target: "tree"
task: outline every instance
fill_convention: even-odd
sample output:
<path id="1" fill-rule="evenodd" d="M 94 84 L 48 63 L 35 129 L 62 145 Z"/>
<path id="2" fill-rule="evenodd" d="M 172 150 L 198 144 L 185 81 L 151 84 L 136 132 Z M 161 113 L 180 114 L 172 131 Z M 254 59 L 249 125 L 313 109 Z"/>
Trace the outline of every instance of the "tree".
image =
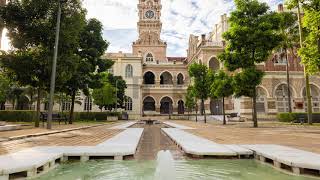
<path id="1" fill-rule="evenodd" d="M 92 96 L 95 104 L 98 105 L 101 110 L 102 111 L 104 107 L 105 109 L 111 105 L 113 105 L 117 102 L 116 93 L 116 88 L 112 86 L 109 82 L 106 82 L 103 86 L 102 88 L 96 89 L 93 90 Z"/>
<path id="2" fill-rule="evenodd" d="M 204 116 L 204 120 L 206 124 L 206 115 L 204 102 L 208 99 L 210 92 L 211 78 L 212 78 L 211 74 L 210 74 L 207 66 L 202 64 L 194 63 L 189 67 L 189 74 L 193 79 L 193 90 L 196 98 L 200 100 L 201 100 L 200 112 L 202 116 L 203 114 Z"/>
<path id="3" fill-rule="evenodd" d="M 226 125 L 225 104 L 225 98 L 230 97 L 233 93 L 233 80 L 231 76 L 227 75 L 224 71 L 220 71 L 215 77 L 213 84 L 211 86 L 211 94 L 212 98 L 222 98 L 223 106 L 223 124 Z"/>
<path id="4" fill-rule="evenodd" d="M 298 53 L 302 59 L 302 62 L 304 65 L 305 80 L 306 88 L 307 107 L 308 113 L 308 123 L 312 125 L 312 103 L 311 98 L 310 79 L 309 75 L 320 69 L 317 66 L 317 62 L 319 62 L 320 42 L 320 36 L 319 34 L 320 30 L 319 19 L 320 4 L 319 0 L 287 0 L 286 3 L 289 9 L 297 8 L 299 29 L 300 49 Z M 305 14 L 304 20 L 308 30 L 311 35 L 308 36 L 305 42 L 305 34 L 303 29 L 301 9 L 301 3 Z M 314 33 L 310 33 L 311 28 L 311 32 L 316 32 Z"/>
<path id="5" fill-rule="evenodd" d="M 1 110 L 5 110 L 5 104 L 8 99 L 8 96 L 9 90 L 11 86 L 11 84 L 10 79 L 3 74 L 1 72 L 0 77 L 0 102 L 1 106 L 0 108 Z"/>
<path id="6" fill-rule="evenodd" d="M 86 25 L 83 29 L 80 35 L 79 44 L 79 48 L 75 49 L 75 53 L 79 55 L 79 60 L 75 64 L 75 70 L 70 80 L 66 81 L 62 89 L 65 89 L 66 93 L 71 96 L 71 110 L 69 116 L 69 124 L 72 124 L 74 117 L 74 108 L 76 97 L 76 93 L 81 89 L 87 96 L 90 88 L 95 88 L 103 86 L 100 81 L 101 77 L 99 73 L 105 71 L 110 68 L 114 63 L 110 60 L 106 60 L 100 59 L 108 47 L 108 43 L 103 39 L 102 34 L 103 28 L 102 23 L 95 19 L 91 19 L 86 22 Z M 95 70 L 98 69 L 98 72 Z"/>
<path id="7" fill-rule="evenodd" d="M 299 34 L 297 22 L 297 17 L 295 13 L 289 12 L 281 12 L 279 13 L 280 21 L 279 28 L 279 32 L 283 39 L 279 46 L 277 47 L 277 51 L 280 51 L 280 58 L 285 58 L 286 60 L 286 67 L 287 81 L 288 95 L 288 99 L 289 113 L 292 113 L 291 96 L 290 81 L 289 64 L 288 51 L 290 50 L 292 57 L 294 57 L 294 48 L 297 47 L 299 39 Z"/>
<path id="8" fill-rule="evenodd" d="M 185 102 L 185 104 L 188 110 L 188 119 L 190 119 L 190 112 L 193 112 L 194 108 L 195 110 L 196 104 L 196 100 L 195 95 L 193 90 L 193 86 L 189 86 L 187 90 L 187 93 L 185 99 L 186 104 Z M 197 122 L 197 117 L 196 120 Z"/>
<path id="9" fill-rule="evenodd" d="M 223 36 L 227 44 L 225 50 L 218 58 L 223 61 L 226 68 L 230 71 L 240 71 L 235 77 L 235 90 L 238 95 L 246 96 L 252 98 L 253 109 L 252 118 L 254 123 L 254 127 L 258 127 L 256 108 L 255 106 L 256 102 L 256 87 L 262 82 L 263 74 L 261 71 L 257 70 L 255 65 L 258 63 L 264 62 L 268 59 L 275 47 L 277 47 L 283 38 L 278 33 L 280 20 L 278 15 L 274 12 L 270 12 L 267 3 L 261 3 L 256 0 L 235 0 L 236 10 L 231 13 L 230 22 L 230 28 Z M 237 82 L 237 80 L 247 80 L 245 81 Z"/>
<path id="10" fill-rule="evenodd" d="M 107 80 L 112 86 L 116 88 L 116 94 L 117 100 L 115 104 L 110 105 L 109 109 L 114 108 L 124 108 L 125 95 L 125 91 L 127 87 L 126 81 L 120 76 L 114 76 L 114 75 L 109 73 L 107 76 Z"/>
<path id="11" fill-rule="evenodd" d="M 3 67 L 9 74 L 14 75 L 14 80 L 18 81 L 21 86 L 31 86 L 37 89 L 37 117 L 34 125 L 39 128 L 39 121 L 41 97 L 40 93 L 44 90 L 48 90 L 50 85 L 48 80 L 50 76 L 55 37 L 55 28 L 58 5 L 58 1 L 49 0 L 36 0 L 24 1 L 14 0 L 8 2 L 8 4 L 0 9 L 0 15 L 4 22 L 5 27 L 8 29 L 8 36 L 12 44 L 15 49 L 11 52 L 1 55 L 0 59 L 3 63 Z M 62 12 L 61 29 L 58 62 L 56 84 L 62 84 L 66 81 L 71 78 L 71 74 L 75 71 L 74 61 L 78 60 L 78 56 L 73 52 L 78 45 L 80 33 L 85 23 L 85 11 L 81 6 L 80 0 L 70 0 L 63 4 Z"/>

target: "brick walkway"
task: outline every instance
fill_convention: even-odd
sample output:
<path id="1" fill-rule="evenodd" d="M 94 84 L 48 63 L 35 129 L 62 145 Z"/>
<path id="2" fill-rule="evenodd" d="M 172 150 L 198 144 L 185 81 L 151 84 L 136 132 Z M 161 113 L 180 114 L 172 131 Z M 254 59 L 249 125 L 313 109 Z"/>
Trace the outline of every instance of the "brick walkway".
<path id="1" fill-rule="evenodd" d="M 23 149 L 32 147 L 37 146 L 94 146 L 114 136 L 123 130 L 119 130 L 107 129 L 112 125 L 106 125 L 104 126 L 100 126 L 82 130 L 78 130 L 69 132 L 50 135 L 37 137 L 11 141 L 5 142 L 0 143 L 0 155 L 18 151 Z"/>
<path id="2" fill-rule="evenodd" d="M 260 123 L 260 128 L 256 129 L 252 127 L 252 123 L 234 123 L 230 125 L 223 126 L 223 125 L 217 123 L 213 123 L 205 124 L 202 122 L 197 123 L 188 121 L 173 121 L 176 123 L 196 128 L 198 129 L 193 130 L 187 130 L 194 134 L 222 144 L 276 144 L 294 147 L 300 149 L 309 151 L 317 153 L 320 153 L 320 127 L 313 126 L 313 127 L 308 126 L 294 125 L 286 125 L 278 123 Z"/>

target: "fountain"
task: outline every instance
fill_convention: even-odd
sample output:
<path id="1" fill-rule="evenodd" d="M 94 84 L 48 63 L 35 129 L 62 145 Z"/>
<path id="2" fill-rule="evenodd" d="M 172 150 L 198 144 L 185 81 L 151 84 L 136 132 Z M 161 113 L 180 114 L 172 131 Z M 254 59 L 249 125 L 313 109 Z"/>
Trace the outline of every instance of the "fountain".
<path id="1" fill-rule="evenodd" d="M 175 180 L 176 178 L 176 173 L 174 165 L 174 160 L 171 153 L 167 150 L 168 151 L 159 151 L 157 155 L 157 165 L 155 175 L 155 180 Z"/>

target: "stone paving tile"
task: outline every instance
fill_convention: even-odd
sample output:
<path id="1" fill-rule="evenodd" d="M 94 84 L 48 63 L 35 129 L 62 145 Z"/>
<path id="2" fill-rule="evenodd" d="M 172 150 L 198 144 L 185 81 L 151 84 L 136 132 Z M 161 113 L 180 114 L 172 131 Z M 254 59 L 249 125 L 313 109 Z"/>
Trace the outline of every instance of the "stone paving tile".
<path id="1" fill-rule="evenodd" d="M 0 155 L 19 151 L 24 149 L 29 148 L 36 146 L 94 146 L 116 135 L 123 130 L 108 129 L 111 125 L 106 125 L 104 126 L 100 126 L 82 130 L 78 130 L 69 132 L 50 135 L 23 139 L 4 142 L 0 143 Z"/>
<path id="2" fill-rule="evenodd" d="M 76 123 L 74 124 L 69 125 L 61 124 L 62 125 L 57 124 L 53 124 L 53 126 L 52 130 L 47 130 L 44 126 L 43 128 L 42 123 L 39 128 L 35 128 L 34 129 L 33 124 L 28 124 L 28 126 L 22 126 L 23 129 L 19 130 L 12 131 L 8 131 L 0 132 L 0 140 L 9 138 L 9 137 L 26 135 L 30 134 L 43 133 L 52 131 L 68 129 L 75 128 L 83 127 L 93 125 L 99 125 L 96 123 Z M 107 123 L 106 125 L 110 126 L 110 127 L 121 123 L 116 123 L 110 122 L 112 123 Z"/>
<path id="3" fill-rule="evenodd" d="M 194 134 L 222 144 L 277 144 L 296 148 L 317 153 L 320 153 L 320 127 L 314 126 L 291 125 L 287 125 L 276 123 L 268 122 L 264 123 L 260 123 L 260 128 L 252 128 L 252 123 L 231 123 L 225 126 L 217 123 L 211 123 L 205 124 L 202 122 L 197 123 L 192 121 L 173 121 L 173 122 L 187 126 L 197 128 L 193 130 L 185 130 Z"/>

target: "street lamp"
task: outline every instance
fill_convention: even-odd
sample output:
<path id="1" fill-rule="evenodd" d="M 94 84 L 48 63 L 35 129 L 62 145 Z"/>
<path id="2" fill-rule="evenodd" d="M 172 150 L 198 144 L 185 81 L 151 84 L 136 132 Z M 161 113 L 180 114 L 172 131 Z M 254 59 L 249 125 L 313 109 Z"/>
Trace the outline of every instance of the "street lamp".
<path id="1" fill-rule="evenodd" d="M 47 129 L 51 129 L 52 127 L 52 118 L 53 108 L 54 94 L 55 88 L 56 70 L 57 62 L 58 50 L 59 40 L 60 30 L 61 12 L 61 4 L 67 1 L 65 0 L 58 0 L 58 10 L 57 19 L 56 30 L 55 43 L 53 60 L 52 65 L 51 79 L 50 86 L 50 87 L 49 106 L 47 122 Z"/>

